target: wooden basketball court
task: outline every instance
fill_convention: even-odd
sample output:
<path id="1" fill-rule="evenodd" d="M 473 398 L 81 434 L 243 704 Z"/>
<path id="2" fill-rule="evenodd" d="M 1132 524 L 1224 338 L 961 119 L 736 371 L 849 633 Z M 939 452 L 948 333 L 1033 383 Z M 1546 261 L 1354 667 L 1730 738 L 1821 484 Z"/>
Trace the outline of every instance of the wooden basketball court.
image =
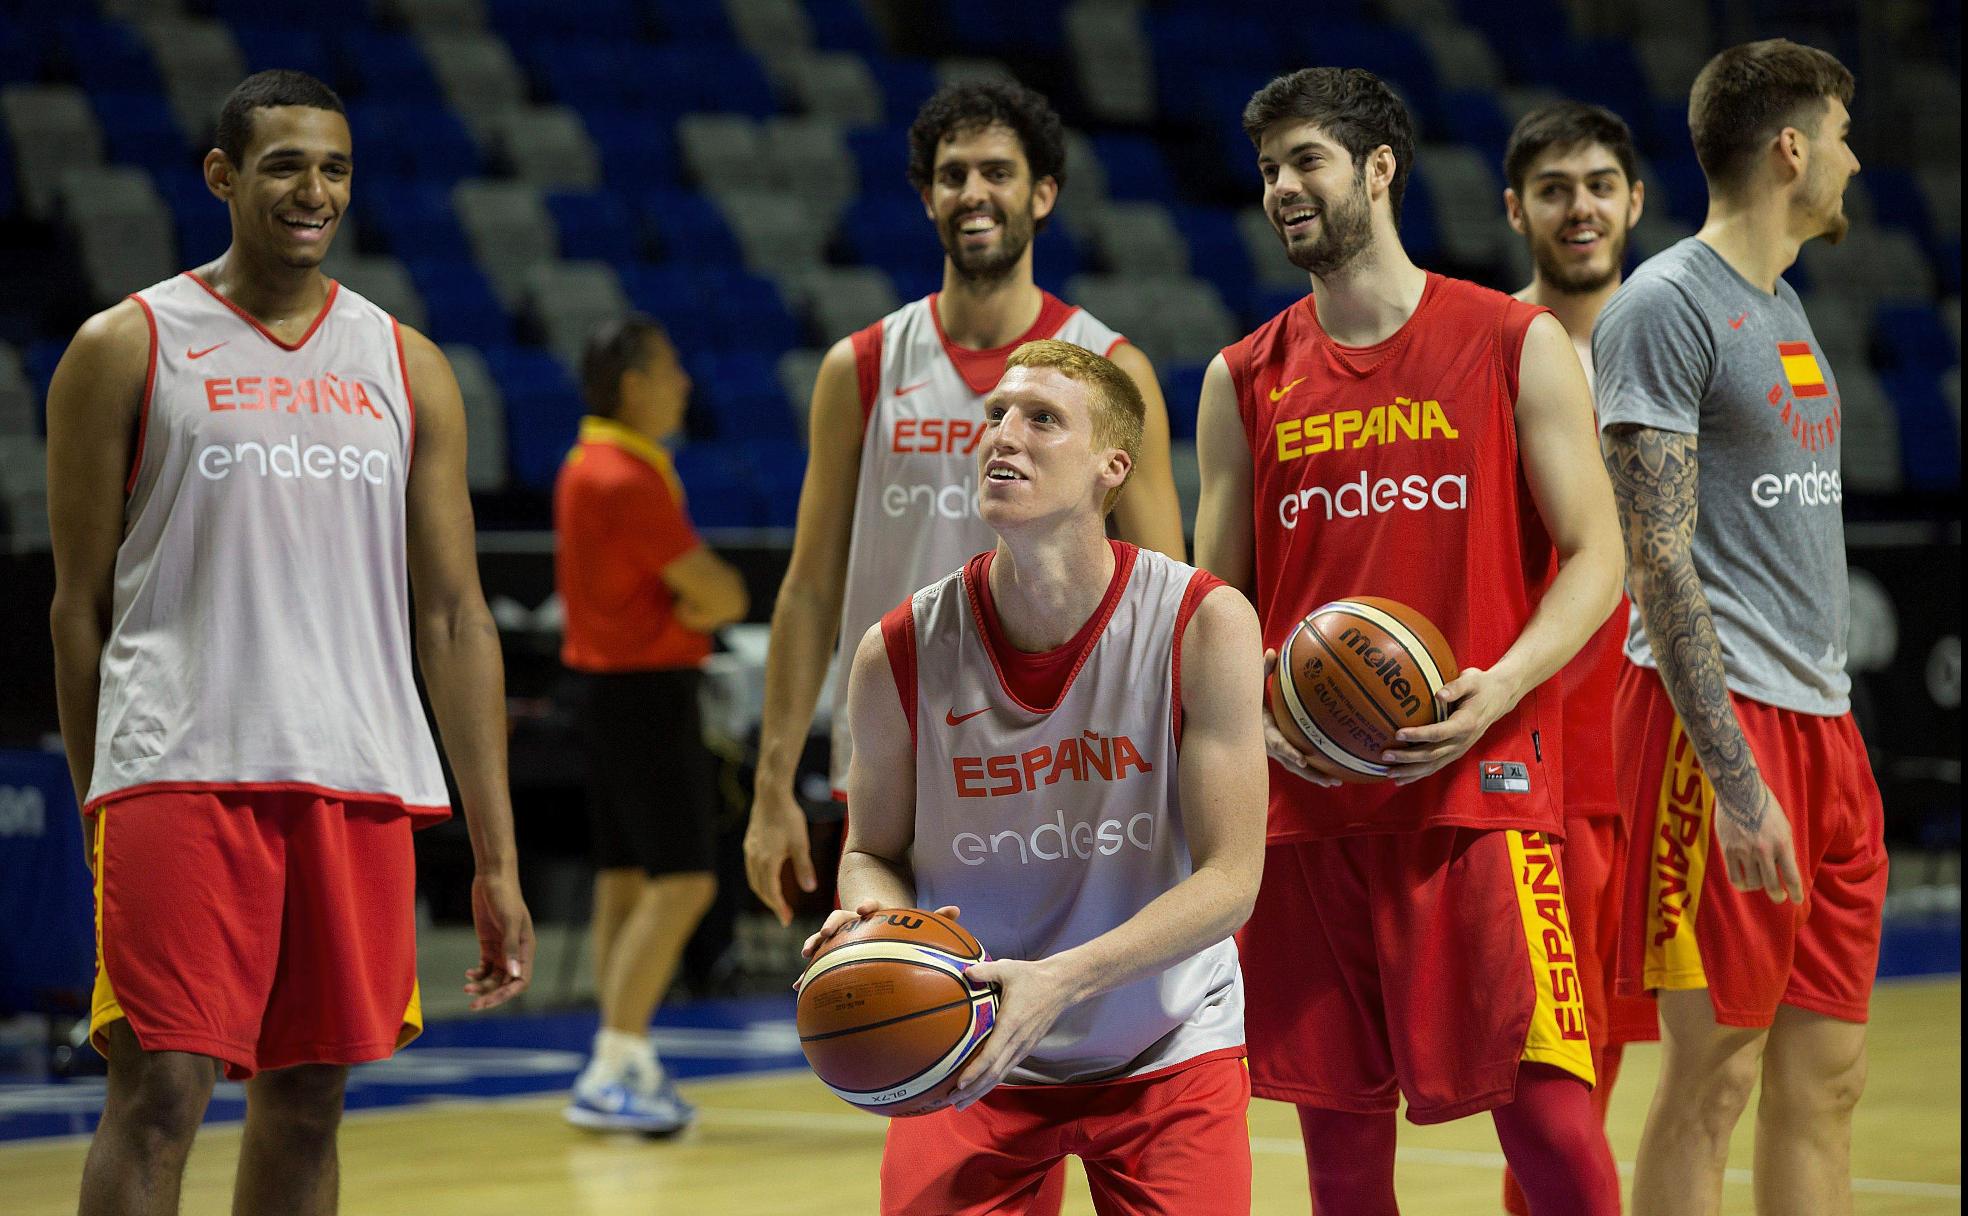
<path id="1" fill-rule="evenodd" d="M 836 1216 L 876 1211 L 882 1120 L 849 1110 L 802 1071 L 685 1084 L 685 1093 L 702 1107 L 700 1123 L 678 1141 L 658 1142 L 583 1134 L 559 1121 L 560 1095 L 448 1102 L 352 1114 L 343 1132 L 343 1212 L 356 1216 L 472 1216 L 513 1212 L 577 1216 L 712 1214 L 736 1216 Z M 1882 984 L 1875 998 L 1870 1083 L 1858 1115 L 1854 1144 L 1855 1212 L 1872 1216 L 1921 1216 L 1960 1212 L 1960 982 L 1950 979 Z M 1430 1128 L 1403 1125 L 1398 1183 L 1406 1211 L 1444 1216 L 1494 1216 L 1501 1158 L 1487 1118 Z M 0 1208 L 12 1216 L 64 1216 L 73 1212 L 86 1139 L 68 1138 L 0 1146 Z M 1257 1214 L 1304 1213 L 1309 1209 L 1295 1119 L 1289 1107 L 1258 1101 L 1251 1113 Z M 237 1125 L 206 1128 L 191 1161 L 183 1203 L 187 1216 L 226 1213 L 239 1136 Z M 1658 1049 L 1645 1044 L 1631 1050 L 1614 1099 L 1611 1127 L 1615 1153 L 1629 1168 L 1657 1068 Z M 1736 1139 L 1724 1213 L 1752 1213 L 1748 1174 L 1752 1112 Z M 1067 1214 L 1092 1213 L 1082 1179 L 1068 1190 Z"/>

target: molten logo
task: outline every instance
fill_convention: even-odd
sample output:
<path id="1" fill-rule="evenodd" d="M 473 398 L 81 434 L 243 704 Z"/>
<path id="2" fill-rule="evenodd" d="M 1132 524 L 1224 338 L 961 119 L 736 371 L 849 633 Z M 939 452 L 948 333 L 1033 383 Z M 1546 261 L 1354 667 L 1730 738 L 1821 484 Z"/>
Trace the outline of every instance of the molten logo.
<path id="1" fill-rule="evenodd" d="M 200 450 L 195 460 L 199 474 L 210 481 L 222 481 L 233 475 L 320 480 L 338 479 L 348 482 L 360 480 L 379 487 L 387 484 L 390 467 L 390 453 L 379 449 L 364 449 L 345 444 L 337 447 L 316 443 L 302 448 L 299 435 L 290 435 L 286 440 L 265 444 L 253 441 L 209 445 Z"/>
<path id="2" fill-rule="evenodd" d="M 1278 515 L 1283 528 L 1295 529 L 1300 516 L 1319 503 L 1326 520 L 1363 517 L 1401 509 L 1419 511 L 1431 508 L 1453 511 L 1467 510 L 1467 476 L 1460 474 L 1446 474 L 1431 481 L 1422 475 L 1410 475 L 1397 482 L 1389 477 L 1371 480 L 1364 470 L 1355 480 L 1345 482 L 1337 488 L 1308 487 L 1284 496 L 1278 503 Z"/>
<path id="3" fill-rule="evenodd" d="M 1076 782 L 1125 780 L 1131 769 L 1152 773 L 1153 765 L 1145 759 L 1126 735 L 1109 738 L 1088 730 L 1052 745 L 1044 744 L 1021 753 L 992 756 L 953 756 L 952 771 L 957 796 L 966 798 L 997 797 L 1029 792 L 1068 778 Z"/>
<path id="4" fill-rule="evenodd" d="M 1397 657 L 1369 644 L 1368 638 L 1356 627 L 1349 627 L 1340 634 L 1339 643 L 1361 657 L 1369 670 L 1376 675 L 1409 715 L 1420 712 L 1421 703 Z"/>

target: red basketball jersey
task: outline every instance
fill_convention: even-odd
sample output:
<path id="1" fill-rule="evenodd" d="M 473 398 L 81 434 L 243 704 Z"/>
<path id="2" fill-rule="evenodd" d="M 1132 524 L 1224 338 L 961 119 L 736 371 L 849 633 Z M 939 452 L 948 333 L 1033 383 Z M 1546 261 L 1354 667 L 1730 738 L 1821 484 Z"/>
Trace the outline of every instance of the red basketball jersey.
<path id="1" fill-rule="evenodd" d="M 1619 604 L 1556 678 L 1563 695 L 1563 813 L 1569 819 L 1617 816 L 1621 811 L 1614 787 L 1613 697 L 1628 629 L 1630 603 L 1623 595 Z"/>
<path id="2" fill-rule="evenodd" d="M 1476 285 L 1430 273 L 1415 314 L 1388 340 L 1368 348 L 1341 347 L 1323 332 L 1309 295 L 1224 352 L 1251 450 L 1256 602 L 1267 647 L 1279 647 L 1296 621 L 1328 600 L 1364 595 L 1388 597 L 1418 609 L 1442 631 L 1460 665 L 1489 668 L 1517 638 L 1553 572 L 1554 551 L 1520 468 L 1514 410 L 1519 359 L 1525 333 L 1541 309 Z M 1463 757 L 1426 780 L 1403 787 L 1384 782 L 1324 790 L 1272 766 L 1269 833 L 1271 843 L 1443 826 L 1562 831 L 1558 689 L 1554 680 L 1531 692 Z"/>

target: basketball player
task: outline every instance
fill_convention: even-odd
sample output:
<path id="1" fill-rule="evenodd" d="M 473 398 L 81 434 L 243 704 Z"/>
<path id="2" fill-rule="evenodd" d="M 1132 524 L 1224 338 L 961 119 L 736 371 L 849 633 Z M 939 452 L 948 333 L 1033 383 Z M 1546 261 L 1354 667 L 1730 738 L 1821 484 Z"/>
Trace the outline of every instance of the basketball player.
<path id="1" fill-rule="evenodd" d="M 821 366 L 812 401 L 808 461 L 790 564 L 774 605 L 754 798 L 745 844 L 749 885 L 786 924 L 792 915 L 779 885 L 788 860 L 802 890 L 816 888 L 804 814 L 793 794 L 793 780 L 828 666 L 829 648 L 837 648 L 830 775 L 836 798 L 843 797 L 851 747 L 844 705 L 849 665 L 861 634 L 898 600 L 996 542 L 976 513 L 973 456 L 983 432 L 981 401 L 1003 373 L 1005 356 L 1025 341 L 1057 336 L 1110 357 L 1134 380 L 1148 408 L 1134 486 L 1114 516 L 1120 537 L 1180 558 L 1184 551 L 1163 400 L 1148 359 L 1120 335 L 1033 283 L 1031 241 L 1052 215 L 1066 176 L 1061 122 L 1042 96 L 1014 83 L 993 81 L 948 85 L 926 101 L 911 127 L 908 174 L 945 249 L 942 288 L 835 344 Z"/>
<path id="2" fill-rule="evenodd" d="M 1618 116 L 1598 106 L 1562 100 L 1525 114 L 1511 135 L 1504 158 L 1506 216 L 1533 256 L 1534 278 L 1515 298 L 1550 309 L 1569 334 L 1590 385 L 1592 379 L 1591 336 L 1597 314 L 1620 283 L 1629 233 L 1642 212 L 1644 197 L 1629 128 Z M 1596 1077 L 1592 1101 L 1602 1126 L 1626 1042 L 1657 1038 L 1653 1005 L 1644 999 L 1614 996 L 1625 827 L 1614 791 L 1615 754 L 1610 705 L 1628 620 L 1624 599 L 1560 674 L 1565 761 L 1562 794 L 1565 833 L 1562 866 Z M 1503 1206 L 1519 1216 L 1529 1212 L 1521 1190 L 1506 1170 Z"/>
<path id="3" fill-rule="evenodd" d="M 1853 77 L 1832 55 L 1777 38 L 1723 50 L 1697 76 L 1689 101 L 1692 140 L 1710 190 L 1707 217 L 1697 234 L 1644 263 L 1608 304 L 1594 335 L 1602 441 L 1620 507 L 1636 613 L 1613 705 L 1624 756 L 1618 793 L 1634 827 L 1619 964 L 1623 991 L 1656 991 L 1664 1045 L 1662 1071 L 1639 1151 L 1632 1208 L 1649 1216 L 1717 1211 L 1730 1134 L 1760 1078 L 1754 1183 L 1758 1212 L 1791 1216 L 1850 1212 L 1849 1125 L 1865 1079 L 1865 1020 L 1879 949 L 1887 869 L 1881 802 L 1849 708 L 1847 579 L 1841 517 L 1839 396 L 1830 366 L 1795 293 L 1781 276 L 1809 239 L 1840 240 L 1847 227 L 1841 196 L 1860 166 L 1847 143 Z"/>
<path id="4" fill-rule="evenodd" d="M 99 951 L 91 1036 L 110 1061 L 106 1105 L 84 1170 L 82 1213 L 175 1213 L 183 1167 L 219 1069 L 246 1083 L 247 1110 L 233 1204 L 238 1212 L 329 1213 L 337 1206 L 336 1138 L 348 1065 L 387 1057 L 421 1029 L 414 949 L 412 829 L 449 815 L 447 788 L 412 675 L 412 588 L 416 652 L 461 793 L 477 864 L 472 903 L 482 954 L 465 987 L 482 1010 L 525 990 L 535 942 L 518 884 L 506 780 L 501 656 L 477 580 L 460 392 L 439 349 L 319 271 L 350 200 L 351 140 L 339 98 L 311 76 L 282 70 L 249 76 L 224 103 L 204 179 L 231 214 L 232 244 L 217 261 L 146 289 L 84 323 L 58 367 L 49 392 L 50 511 L 57 579 L 52 616 L 63 735 L 92 853 Z"/>
<path id="5" fill-rule="evenodd" d="M 1267 645 L 1275 647 L 1311 608 L 1365 592 L 1406 603 L 1441 628 L 1462 668 L 1439 696 L 1452 711 L 1441 724 L 1399 731 L 1388 780 L 1319 790 L 1308 779 L 1330 763 L 1294 752 L 1272 725 L 1268 848 L 1263 889 L 1240 942 L 1248 970 L 1252 1092 L 1298 1105 L 1316 1211 L 1392 1214 L 1397 1101 L 1421 1124 L 1491 1110 L 1505 1152 L 1538 1215 L 1613 1213 L 1618 1189 L 1590 1103 L 1591 1062 L 1557 860 L 1562 821 L 1556 674 L 1611 611 L 1618 593 L 1619 541 L 1606 482 L 1593 462 L 1590 394 L 1562 326 L 1541 308 L 1413 266 L 1396 230 L 1414 143 L 1408 111 L 1380 79 L 1358 69 L 1313 68 L 1279 77 L 1253 96 L 1243 115 L 1264 181 L 1263 208 L 1314 292 L 1220 355 L 1207 370 L 1198 418 L 1202 487 L 1196 545 L 1204 568 L 1254 593 Z"/>
<path id="6" fill-rule="evenodd" d="M 966 925 L 995 957 L 970 974 L 1001 989 L 996 1028 L 964 1069 L 947 1108 L 890 1123 L 882 1170 L 883 1213 L 1034 1214 L 1057 1210 L 1044 1185 L 1068 1153 L 1081 1156 L 1099 1210 L 1193 1216 L 1250 1211 L 1242 982 L 1232 933 L 1248 914 L 1261 870 L 1263 781 L 1259 633 L 1249 604 L 1214 578 L 1161 554 L 1107 538 L 1102 523 L 1136 464 L 1146 411 L 1134 379 L 1111 362 L 1062 340 L 1021 345 L 981 410 L 986 425 L 978 451 L 979 511 L 999 543 L 891 610 L 857 642 L 847 707 L 856 737 L 841 902 L 806 951 L 853 917 L 895 905 L 961 908 Z"/>
<path id="7" fill-rule="evenodd" d="M 582 387 L 590 412 L 555 484 L 555 582 L 566 611 L 562 662 L 571 670 L 587 767 L 586 792 L 596 873 L 591 926 L 600 1022 L 591 1057 L 576 1080 L 563 1117 L 579 1126 L 662 1135 L 681 1131 L 695 1116 L 656 1054 L 649 1028 L 689 939 L 714 898 L 716 776 L 703 743 L 698 705 L 701 663 L 711 652 L 713 631 L 743 618 L 749 605 L 741 575 L 701 543 L 685 507 L 683 486 L 662 443 L 683 426 L 691 382 L 662 326 L 647 316 L 636 314 L 603 325 L 589 340 L 582 361 Z"/>

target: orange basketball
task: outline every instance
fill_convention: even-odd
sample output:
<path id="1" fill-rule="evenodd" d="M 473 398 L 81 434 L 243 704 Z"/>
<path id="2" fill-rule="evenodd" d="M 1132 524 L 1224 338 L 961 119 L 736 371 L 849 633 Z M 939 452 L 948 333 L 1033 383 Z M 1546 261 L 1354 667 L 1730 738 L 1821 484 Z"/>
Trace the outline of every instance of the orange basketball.
<path id="1" fill-rule="evenodd" d="M 796 1022 L 802 1049 L 817 1076 L 844 1101 L 890 1117 L 921 1113 L 948 1094 L 964 1066 L 995 1024 L 996 990 L 968 979 L 968 967 L 989 957 L 975 938 L 952 920 L 918 909 L 888 909 L 848 924 L 827 941 L 810 962 L 797 987 Z"/>
<path id="2" fill-rule="evenodd" d="M 1363 782 L 1384 778 L 1388 768 L 1379 757 L 1394 747 L 1396 730 L 1433 724 L 1443 716 L 1436 695 L 1460 670 L 1442 633 L 1420 612 L 1391 600 L 1364 596 L 1330 602 L 1314 610 L 1288 634 L 1267 687 L 1270 709 L 1282 735 L 1302 752 L 1324 759 L 1344 780 Z"/>

